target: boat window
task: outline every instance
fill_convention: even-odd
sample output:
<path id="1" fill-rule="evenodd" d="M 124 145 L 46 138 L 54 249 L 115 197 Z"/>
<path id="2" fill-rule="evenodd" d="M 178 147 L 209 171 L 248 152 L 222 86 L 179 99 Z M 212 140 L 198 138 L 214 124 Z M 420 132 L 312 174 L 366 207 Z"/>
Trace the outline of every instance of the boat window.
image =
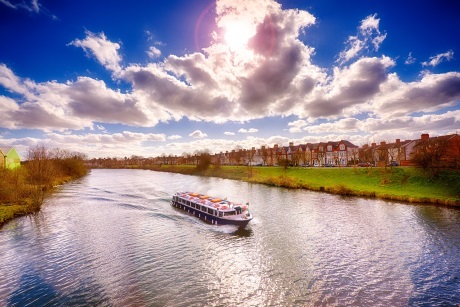
<path id="1" fill-rule="evenodd" d="M 191 207 L 194 208 L 196 207 L 196 204 L 195 203 L 191 203 Z"/>
<path id="2" fill-rule="evenodd" d="M 190 201 L 187 201 L 187 205 L 190 206 Z"/>
<path id="3" fill-rule="evenodd" d="M 234 211 L 227 211 L 229 212 L 225 212 L 224 215 L 227 216 L 236 215 L 236 212 Z"/>
<path id="4" fill-rule="evenodd" d="M 210 208 L 208 208 L 208 212 L 209 214 L 213 214 L 214 212 L 214 210 Z"/>

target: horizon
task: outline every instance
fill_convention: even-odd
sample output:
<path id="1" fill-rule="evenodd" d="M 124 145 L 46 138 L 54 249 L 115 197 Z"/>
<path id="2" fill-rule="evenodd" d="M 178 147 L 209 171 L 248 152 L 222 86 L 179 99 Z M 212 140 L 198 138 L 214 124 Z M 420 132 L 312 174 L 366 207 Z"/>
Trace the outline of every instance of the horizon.
<path id="1" fill-rule="evenodd" d="M 460 4 L 423 1 L 416 4 L 391 1 L 372 3 L 362 0 L 353 3 L 290 0 L 283 1 L 259 0 L 248 3 L 242 0 L 195 1 L 176 0 L 166 3 L 143 3 L 135 6 L 119 1 L 56 3 L 32 0 L 24 2 L 0 0 L 0 38 L 4 47 L 0 49 L 0 147 L 14 147 L 23 158 L 29 148 L 39 145 L 84 153 L 90 158 L 139 155 L 143 156 L 180 155 L 207 148 L 212 152 L 275 145 L 313 143 L 317 140 L 346 140 L 360 147 L 375 140 L 416 139 L 424 132 L 432 137 L 458 133 L 460 126 L 460 63 L 458 56 L 460 41 L 460 20 L 456 17 Z"/>

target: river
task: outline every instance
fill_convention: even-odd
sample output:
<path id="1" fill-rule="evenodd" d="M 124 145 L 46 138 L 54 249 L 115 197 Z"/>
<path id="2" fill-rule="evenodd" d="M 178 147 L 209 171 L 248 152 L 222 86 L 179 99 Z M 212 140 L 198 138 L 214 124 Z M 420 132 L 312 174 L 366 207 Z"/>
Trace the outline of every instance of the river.
<path id="1" fill-rule="evenodd" d="M 62 186 L 47 200 L 38 214 L 19 218 L 5 225 L 0 231 L 0 306 L 274 306 L 459 306 L 460 300 L 460 209 L 410 204 L 352 197 L 345 197 L 310 191 L 277 188 L 237 181 L 139 170 L 93 170 L 86 178 Z M 208 224 L 169 205 L 172 194 L 183 189 L 249 203 L 253 219 L 245 229 Z"/>

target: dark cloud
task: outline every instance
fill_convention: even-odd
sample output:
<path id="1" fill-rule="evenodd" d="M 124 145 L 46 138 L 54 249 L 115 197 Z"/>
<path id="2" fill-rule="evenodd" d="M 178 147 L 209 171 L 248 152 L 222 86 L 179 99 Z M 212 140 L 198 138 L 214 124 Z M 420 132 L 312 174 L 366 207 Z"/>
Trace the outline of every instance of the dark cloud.
<path id="1" fill-rule="evenodd" d="M 460 73 L 456 72 L 451 72 L 443 74 L 430 74 L 426 75 L 418 82 L 406 84 L 398 80 L 392 80 L 390 85 L 386 91 L 378 98 L 376 104 L 379 112 L 393 114 L 409 114 L 413 112 L 428 111 L 434 111 L 449 105 L 458 105 L 460 98 Z"/>
<path id="2" fill-rule="evenodd" d="M 268 108 L 270 103 L 276 101 L 276 99 L 284 94 L 288 94 L 292 82 L 298 73 L 303 60 L 301 51 L 299 46 L 292 46 L 291 48 L 283 50 L 284 52 L 277 58 L 271 58 L 267 60 L 242 82 L 242 87 L 241 102 L 245 109 L 249 111 L 264 110 Z"/>
<path id="3" fill-rule="evenodd" d="M 143 126 L 149 123 L 147 116 L 140 107 L 138 102 L 129 96 L 108 90 L 107 89 L 104 82 L 86 78 L 79 78 L 78 81 L 70 85 L 67 91 L 69 101 L 69 105 L 74 115 L 87 118 L 93 121 L 112 123 L 123 123 L 131 125 L 138 125 Z"/>

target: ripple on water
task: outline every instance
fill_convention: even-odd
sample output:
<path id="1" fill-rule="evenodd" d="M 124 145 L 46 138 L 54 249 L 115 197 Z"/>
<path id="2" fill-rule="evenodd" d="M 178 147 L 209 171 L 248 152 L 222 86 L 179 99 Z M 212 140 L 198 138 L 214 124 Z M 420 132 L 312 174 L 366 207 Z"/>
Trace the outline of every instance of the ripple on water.
<path id="1" fill-rule="evenodd" d="M 9 265 L 0 267 L 0 306 L 5 302 L 16 305 L 175 306 L 305 306 L 311 305 L 352 306 L 453 305 L 460 303 L 460 240 L 458 235 L 460 228 L 460 210 L 427 206 L 416 206 L 368 199 L 344 198 L 322 193 L 280 189 L 236 181 L 133 170 L 94 170 L 85 179 L 59 188 L 55 196 L 48 199 L 40 214 L 15 220 L 0 230 L 0 261 Z M 239 202 L 249 201 L 254 218 L 246 229 L 211 225 L 168 205 L 172 194 L 183 189 L 224 196 Z"/>

